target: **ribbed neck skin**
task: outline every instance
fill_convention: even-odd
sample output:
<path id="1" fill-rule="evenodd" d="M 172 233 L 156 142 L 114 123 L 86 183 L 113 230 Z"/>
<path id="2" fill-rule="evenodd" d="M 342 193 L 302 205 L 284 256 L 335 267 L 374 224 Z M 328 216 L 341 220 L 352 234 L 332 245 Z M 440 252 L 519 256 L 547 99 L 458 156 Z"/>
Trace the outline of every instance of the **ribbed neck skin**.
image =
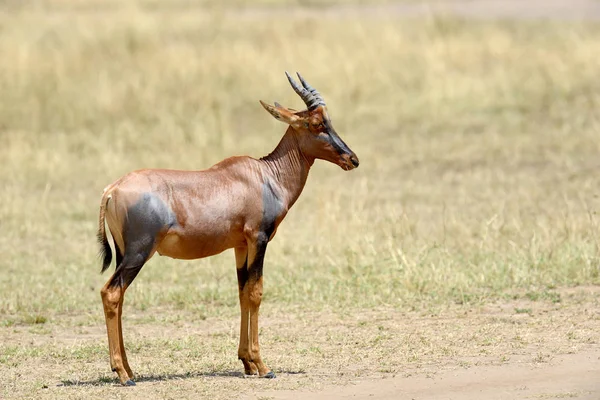
<path id="1" fill-rule="evenodd" d="M 306 181 L 310 168 L 314 162 L 314 158 L 306 155 L 302 152 L 297 132 L 290 126 L 276 148 L 268 155 L 260 159 L 264 164 L 269 173 L 282 194 L 287 209 L 291 208 L 301 193 Z"/>

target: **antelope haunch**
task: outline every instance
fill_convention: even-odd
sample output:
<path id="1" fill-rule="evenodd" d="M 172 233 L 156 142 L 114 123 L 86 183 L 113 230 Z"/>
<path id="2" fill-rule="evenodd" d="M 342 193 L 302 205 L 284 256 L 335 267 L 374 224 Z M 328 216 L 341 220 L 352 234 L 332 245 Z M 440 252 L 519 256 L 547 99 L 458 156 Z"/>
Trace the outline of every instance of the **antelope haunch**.
<path id="1" fill-rule="evenodd" d="M 101 290 L 108 336 L 111 367 L 124 385 L 135 385 L 124 347 L 121 321 L 124 293 L 144 265 L 155 253 L 178 259 L 196 259 L 211 256 L 233 247 L 235 252 L 241 314 L 240 337 L 238 353 L 246 374 L 274 378 L 275 374 L 263 363 L 260 353 L 258 335 L 258 316 L 263 290 L 263 263 L 268 242 L 272 239 L 279 225 L 302 191 L 314 159 L 323 159 L 338 165 L 346 171 L 359 166 L 358 158 L 332 128 L 323 97 L 298 74 L 302 86 L 298 85 L 286 72 L 289 82 L 307 106 L 307 110 L 297 112 L 277 104 L 273 106 L 261 102 L 262 106 L 277 119 L 290 126 L 273 152 L 259 160 L 249 157 L 230 157 L 204 171 L 155 170 L 145 169 L 129 173 L 106 188 L 101 200 L 98 236 L 103 257 L 103 272 L 110 266 L 112 255 L 105 231 L 105 218 L 114 241 L 116 257 L 116 270 Z"/>

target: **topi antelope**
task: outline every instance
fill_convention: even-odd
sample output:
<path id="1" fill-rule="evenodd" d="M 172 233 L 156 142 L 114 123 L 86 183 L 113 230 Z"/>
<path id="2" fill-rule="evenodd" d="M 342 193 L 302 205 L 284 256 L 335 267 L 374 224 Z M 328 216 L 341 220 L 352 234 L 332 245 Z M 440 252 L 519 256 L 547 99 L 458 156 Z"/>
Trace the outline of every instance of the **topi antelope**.
<path id="1" fill-rule="evenodd" d="M 263 290 L 263 263 L 268 242 L 273 238 L 279 225 L 301 193 L 314 159 L 323 159 L 338 165 L 345 170 L 352 170 L 360 165 L 357 156 L 343 141 L 333 128 L 322 96 L 299 75 L 301 86 L 286 72 L 287 77 L 292 87 L 306 104 L 307 110 L 297 112 L 275 103 L 271 105 L 260 102 L 271 115 L 290 126 L 276 148 L 268 155 L 258 160 L 247 156 L 231 157 L 204 171 L 189 171 L 145 169 L 131 172 L 105 188 L 101 201 L 98 234 L 103 260 L 102 273 L 110 266 L 112 255 L 105 229 L 106 220 L 114 242 L 116 257 L 116 270 L 101 290 L 108 336 L 111 367 L 124 385 L 135 385 L 124 347 L 121 320 L 124 294 L 143 266 L 156 253 L 178 259 L 196 259 L 211 256 L 233 247 L 235 251 L 241 318 L 238 357 L 242 361 L 245 374 L 271 378 L 276 376 L 263 362 L 260 353 L 258 335 L 258 316 Z"/>

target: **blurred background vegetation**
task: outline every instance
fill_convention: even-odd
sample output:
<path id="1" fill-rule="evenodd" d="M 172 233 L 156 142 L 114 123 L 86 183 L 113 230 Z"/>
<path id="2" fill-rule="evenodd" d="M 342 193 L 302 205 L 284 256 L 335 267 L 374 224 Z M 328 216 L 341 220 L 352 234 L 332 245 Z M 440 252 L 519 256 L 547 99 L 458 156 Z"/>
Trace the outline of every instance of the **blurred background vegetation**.
<path id="1" fill-rule="evenodd" d="M 266 255 L 264 313 L 284 309 L 362 309 L 384 306 L 408 309 L 424 304 L 479 303 L 505 296 L 542 295 L 556 287 L 600 283 L 600 243 L 598 225 L 600 166 L 600 80 L 600 25 L 583 21 L 463 18 L 429 11 L 407 16 L 403 7 L 389 2 L 243 1 L 57 1 L 3 2 L 0 13 L 0 315 L 6 323 L 35 315 L 54 316 L 71 313 L 89 316 L 90 324 L 103 319 L 98 290 L 109 276 L 100 276 L 95 235 L 101 190 L 122 175 L 138 168 L 204 169 L 230 155 L 264 156 L 273 149 L 286 129 L 261 109 L 258 99 L 300 109 L 301 101 L 287 84 L 283 71 L 300 71 L 325 97 L 337 131 L 360 157 L 361 168 L 346 174 L 337 167 L 317 161 L 301 198 L 279 230 Z M 175 261 L 157 256 L 145 266 L 127 295 L 126 306 L 141 310 L 151 307 L 192 310 L 201 316 L 238 313 L 233 253 L 197 261 Z"/>

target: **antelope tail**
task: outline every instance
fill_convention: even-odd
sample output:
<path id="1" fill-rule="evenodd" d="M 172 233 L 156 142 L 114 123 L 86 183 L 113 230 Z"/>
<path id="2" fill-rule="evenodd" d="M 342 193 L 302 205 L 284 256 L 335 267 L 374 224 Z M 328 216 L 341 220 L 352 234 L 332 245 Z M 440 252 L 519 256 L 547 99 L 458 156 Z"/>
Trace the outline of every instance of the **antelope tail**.
<path id="1" fill-rule="evenodd" d="M 112 260 L 112 253 L 111 248 L 107 239 L 105 225 L 105 216 L 107 203 L 110 198 L 108 190 L 105 190 L 103 194 L 100 207 L 99 220 L 99 228 L 97 234 L 97 238 L 100 245 L 99 257 L 102 258 L 102 266 L 101 273 L 105 272 L 108 268 Z"/>

